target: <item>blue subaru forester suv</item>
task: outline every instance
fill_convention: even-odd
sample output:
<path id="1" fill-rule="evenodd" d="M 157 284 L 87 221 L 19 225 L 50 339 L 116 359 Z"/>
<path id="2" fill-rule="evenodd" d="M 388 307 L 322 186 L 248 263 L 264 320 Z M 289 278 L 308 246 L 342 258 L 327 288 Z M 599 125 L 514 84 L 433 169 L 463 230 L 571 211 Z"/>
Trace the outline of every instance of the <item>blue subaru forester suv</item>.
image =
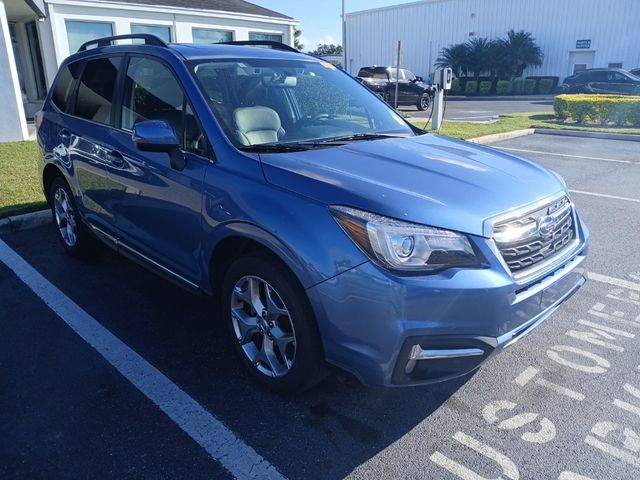
<path id="1" fill-rule="evenodd" d="M 144 43 L 117 44 L 122 38 L 112 37 L 88 43 L 63 63 L 38 119 L 38 140 L 43 153 L 42 182 L 63 247 L 74 256 L 92 253 L 96 238 L 189 290 L 219 296 L 223 315 L 240 360 L 259 383 L 282 392 L 304 389 L 324 378 L 326 362 L 341 367 L 368 384 L 394 386 L 423 384 L 450 379 L 473 371 L 489 357 L 529 333 L 584 283 L 588 235 L 558 174 L 511 154 L 418 130 L 364 86 L 332 65 L 281 44 L 264 42 L 206 45 L 167 45 L 152 35 L 129 35 Z"/>

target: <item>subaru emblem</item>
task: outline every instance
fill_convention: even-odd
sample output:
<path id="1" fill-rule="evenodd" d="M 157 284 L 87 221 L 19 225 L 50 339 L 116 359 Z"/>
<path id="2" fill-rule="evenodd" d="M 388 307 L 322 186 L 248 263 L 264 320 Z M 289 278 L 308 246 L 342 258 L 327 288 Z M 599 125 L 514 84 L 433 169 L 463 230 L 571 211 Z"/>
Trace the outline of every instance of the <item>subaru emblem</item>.
<path id="1" fill-rule="evenodd" d="M 538 232 L 540 236 L 545 237 L 549 236 L 553 231 L 555 225 L 555 221 L 554 217 L 549 215 L 541 217 L 538 221 Z"/>

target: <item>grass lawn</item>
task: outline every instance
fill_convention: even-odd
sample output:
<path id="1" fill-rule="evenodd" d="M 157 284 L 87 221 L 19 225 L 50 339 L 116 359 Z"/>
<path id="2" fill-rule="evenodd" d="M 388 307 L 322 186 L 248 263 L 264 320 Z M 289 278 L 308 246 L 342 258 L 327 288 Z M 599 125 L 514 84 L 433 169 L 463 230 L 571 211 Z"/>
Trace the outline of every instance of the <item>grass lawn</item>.
<path id="1" fill-rule="evenodd" d="M 449 122 L 445 120 L 439 134 L 465 139 L 517 130 L 531 128 L 539 128 L 573 130 L 614 133 L 640 134 L 640 128 L 628 128 L 602 127 L 594 125 L 580 125 L 569 123 L 564 123 L 557 120 L 553 114 L 527 113 L 513 114 L 501 115 L 499 119 L 493 123 L 485 124 L 469 122 Z M 420 128 L 424 127 L 425 120 L 421 119 L 411 119 L 412 123 Z"/>
<path id="2" fill-rule="evenodd" d="M 40 152 L 35 141 L 26 141 L 25 142 L 7 143 L 0 144 L 0 218 L 47 208 L 41 188 L 38 165 Z"/>

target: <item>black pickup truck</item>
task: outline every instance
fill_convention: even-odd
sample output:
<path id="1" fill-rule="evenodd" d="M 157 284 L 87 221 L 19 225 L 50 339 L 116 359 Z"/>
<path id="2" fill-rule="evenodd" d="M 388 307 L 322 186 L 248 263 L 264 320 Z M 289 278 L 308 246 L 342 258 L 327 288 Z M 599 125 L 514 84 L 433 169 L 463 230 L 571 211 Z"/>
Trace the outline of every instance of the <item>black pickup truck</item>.
<path id="1" fill-rule="evenodd" d="M 372 90 L 390 104 L 394 105 L 396 82 L 398 85 L 398 106 L 409 106 L 414 105 L 420 110 L 426 110 L 430 105 L 434 94 L 434 90 L 433 86 L 425 83 L 422 77 L 414 75 L 411 71 L 403 68 L 399 69 L 399 78 L 396 79 L 397 68 L 393 67 L 372 66 L 360 68 L 357 79 Z"/>

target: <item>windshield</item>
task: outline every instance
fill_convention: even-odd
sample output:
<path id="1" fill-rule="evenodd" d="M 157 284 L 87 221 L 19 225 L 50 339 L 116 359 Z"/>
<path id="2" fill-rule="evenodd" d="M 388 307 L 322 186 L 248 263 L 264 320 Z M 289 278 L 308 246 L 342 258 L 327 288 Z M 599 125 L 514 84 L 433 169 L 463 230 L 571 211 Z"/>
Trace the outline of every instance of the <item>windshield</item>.
<path id="1" fill-rule="evenodd" d="M 195 64 L 193 68 L 203 91 L 220 123 L 231 141 L 238 147 L 261 145 L 281 145 L 305 142 L 309 143 L 338 138 L 369 139 L 386 136 L 413 136 L 413 132 L 401 116 L 380 100 L 369 90 L 329 63 L 308 60 L 243 59 L 239 60 L 208 61 Z"/>

